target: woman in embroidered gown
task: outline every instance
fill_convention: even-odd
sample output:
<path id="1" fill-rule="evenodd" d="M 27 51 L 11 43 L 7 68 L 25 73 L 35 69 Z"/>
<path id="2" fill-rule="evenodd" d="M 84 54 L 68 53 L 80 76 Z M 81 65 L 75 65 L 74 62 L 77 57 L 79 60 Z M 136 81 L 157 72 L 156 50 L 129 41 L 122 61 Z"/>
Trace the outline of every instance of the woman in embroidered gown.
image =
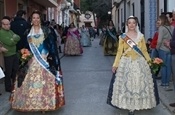
<path id="1" fill-rule="evenodd" d="M 143 34 L 138 30 L 138 23 L 135 17 L 129 17 L 127 20 L 126 33 L 123 35 L 126 35 L 137 44 L 138 48 L 142 51 L 143 56 L 138 53 L 131 48 L 119 35 L 119 45 L 117 53 L 112 69 L 112 71 L 114 74 L 111 81 L 108 94 L 107 103 L 115 107 L 129 110 L 129 115 L 134 115 L 134 110 L 150 109 L 154 107 L 159 103 L 158 96 L 157 88 L 155 80 L 152 77 L 151 71 L 149 66 L 147 62 L 151 60 L 147 51 Z"/>
<path id="2" fill-rule="evenodd" d="M 99 45 L 103 46 L 104 45 L 104 41 L 106 36 L 106 26 L 105 24 L 102 28 L 100 36 L 100 40 Z"/>
<path id="3" fill-rule="evenodd" d="M 64 46 L 64 54 L 67 55 L 81 55 L 83 52 L 83 50 L 80 43 L 80 34 L 78 30 L 74 25 L 75 24 L 71 23 L 67 32 L 66 42 Z"/>
<path id="4" fill-rule="evenodd" d="M 109 21 L 108 26 L 106 30 L 106 36 L 104 42 L 104 47 L 103 45 L 104 49 L 104 55 L 116 55 L 118 44 L 118 40 L 116 30 L 112 21 Z"/>
<path id="5" fill-rule="evenodd" d="M 40 14 L 37 10 L 32 13 L 32 27 L 28 35 L 28 39 L 31 52 L 33 56 L 29 61 L 27 65 L 28 65 L 28 69 L 23 82 L 22 82 L 21 86 L 18 85 L 18 81 L 16 81 L 15 86 L 15 88 L 11 96 L 11 100 L 12 108 L 16 110 L 23 111 L 48 111 L 55 110 L 61 107 L 65 104 L 64 99 L 63 86 L 62 79 L 60 73 L 60 72 L 56 71 L 61 69 L 55 68 L 58 66 L 53 65 L 49 65 L 50 63 L 52 61 L 49 61 L 49 64 L 48 64 L 47 60 L 53 60 L 55 64 L 59 63 L 58 59 L 56 62 L 56 57 L 52 57 L 53 53 L 57 54 L 57 52 L 53 52 L 54 48 L 57 44 L 52 44 L 53 42 L 54 38 L 49 37 L 50 32 L 49 28 L 45 28 L 40 26 L 41 21 Z"/>
<path id="6" fill-rule="evenodd" d="M 81 45 L 85 47 L 91 46 L 91 41 L 88 29 L 83 25 L 81 29 Z"/>

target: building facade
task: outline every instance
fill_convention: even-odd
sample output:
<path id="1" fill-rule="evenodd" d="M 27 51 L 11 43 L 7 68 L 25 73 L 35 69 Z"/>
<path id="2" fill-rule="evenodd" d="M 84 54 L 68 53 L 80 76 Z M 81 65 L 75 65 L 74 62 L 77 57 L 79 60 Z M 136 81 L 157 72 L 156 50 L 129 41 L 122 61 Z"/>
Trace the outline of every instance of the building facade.
<path id="1" fill-rule="evenodd" d="M 86 13 L 81 14 L 80 19 L 79 27 L 80 26 L 81 28 L 84 24 L 86 28 L 87 27 L 92 27 L 90 26 L 95 27 L 96 26 L 95 22 L 96 23 L 95 21 L 97 21 L 96 18 L 97 20 L 96 15 L 93 15 L 93 13 L 89 11 L 84 12 Z M 94 19 L 95 19 L 95 20 L 94 21 Z"/>
<path id="2" fill-rule="evenodd" d="M 79 16 L 81 13 L 79 9 L 80 7 L 80 0 L 62 0 L 58 7 L 59 7 L 58 10 L 59 8 L 58 20 L 58 24 L 62 25 L 63 27 L 71 25 L 70 24 L 70 23 L 74 23 L 76 27 L 77 26 L 79 25 L 78 22 Z"/>
<path id="3" fill-rule="evenodd" d="M 25 10 L 27 13 L 27 17 L 25 18 L 29 17 L 34 10 L 39 10 L 42 14 L 43 18 L 46 20 L 48 19 L 48 15 L 47 8 L 50 7 L 57 7 L 58 5 L 57 0 L 0 0 L 0 17 L 2 20 L 2 17 L 6 15 L 12 17 L 14 17 L 17 11 L 21 9 Z"/>
<path id="4" fill-rule="evenodd" d="M 122 31 L 122 29 L 125 25 L 125 22 L 128 17 L 132 15 L 138 17 L 139 21 L 140 27 L 141 32 L 144 33 L 146 39 L 151 38 L 152 38 L 154 33 L 156 30 L 156 21 L 158 16 L 163 12 L 171 12 L 174 7 L 175 9 L 174 3 L 175 5 L 175 1 L 173 0 L 113 0 L 112 18 L 115 25 L 118 31 Z"/>

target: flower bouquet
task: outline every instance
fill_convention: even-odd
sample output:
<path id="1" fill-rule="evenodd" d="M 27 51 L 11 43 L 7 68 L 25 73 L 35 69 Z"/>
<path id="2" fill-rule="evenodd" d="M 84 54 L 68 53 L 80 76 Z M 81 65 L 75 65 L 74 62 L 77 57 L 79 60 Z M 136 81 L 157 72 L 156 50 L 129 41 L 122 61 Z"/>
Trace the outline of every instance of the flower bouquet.
<path id="1" fill-rule="evenodd" d="M 31 52 L 27 49 L 23 48 L 24 49 L 21 49 L 19 53 L 20 57 L 20 68 L 24 67 L 26 64 L 27 62 L 28 64 L 28 62 L 32 57 L 32 56 Z"/>
<path id="2" fill-rule="evenodd" d="M 17 72 L 18 76 L 17 80 L 18 82 L 18 87 L 20 87 L 21 86 L 24 79 L 27 73 L 28 68 L 28 64 L 27 64 L 30 59 L 32 58 L 32 54 L 31 53 L 28 49 L 24 48 L 20 50 L 19 53 L 19 57 L 20 63 L 18 73 Z"/>
<path id="3" fill-rule="evenodd" d="M 155 58 L 153 59 L 149 62 L 151 66 L 150 66 L 152 73 L 152 74 L 157 75 L 158 74 L 161 67 L 161 66 L 165 65 L 163 64 L 163 60 L 159 58 Z"/>

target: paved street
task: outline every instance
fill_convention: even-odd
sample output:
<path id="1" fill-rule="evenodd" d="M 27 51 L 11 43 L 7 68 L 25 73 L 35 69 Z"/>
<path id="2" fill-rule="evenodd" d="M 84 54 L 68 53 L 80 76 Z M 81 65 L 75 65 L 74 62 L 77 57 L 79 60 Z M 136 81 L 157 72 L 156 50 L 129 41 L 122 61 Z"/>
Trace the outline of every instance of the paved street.
<path id="1" fill-rule="evenodd" d="M 127 111 L 122 110 L 118 110 L 106 104 L 106 101 L 108 89 L 112 73 L 111 72 L 111 68 L 114 58 L 114 56 L 103 56 L 102 47 L 98 45 L 99 41 L 99 39 L 95 39 L 92 44 L 92 47 L 86 47 L 84 48 L 84 52 L 82 56 L 66 56 L 61 59 L 62 66 L 64 79 L 65 96 L 66 100 L 66 105 L 62 108 L 59 110 L 51 112 L 46 112 L 45 115 L 127 115 Z M 28 113 L 18 112 L 13 110 L 9 110 L 8 93 L 4 93 L 0 98 L 0 101 L 4 102 L 0 104 L 0 115 L 39 115 L 42 113 L 40 112 L 34 112 Z M 136 115 L 172 115 L 167 108 L 161 104 L 155 108 L 150 110 L 138 111 L 136 111 Z M 1 84 L 1 91 L 3 90 L 2 88 L 3 86 L 1 82 Z"/>

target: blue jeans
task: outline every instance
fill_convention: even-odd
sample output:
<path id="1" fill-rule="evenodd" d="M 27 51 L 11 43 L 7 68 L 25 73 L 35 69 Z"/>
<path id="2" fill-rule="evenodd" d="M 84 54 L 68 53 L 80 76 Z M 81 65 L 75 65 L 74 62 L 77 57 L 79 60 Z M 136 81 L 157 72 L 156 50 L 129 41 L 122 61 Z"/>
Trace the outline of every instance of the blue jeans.
<path id="1" fill-rule="evenodd" d="M 161 71 L 161 80 L 162 84 L 161 85 L 165 86 L 169 86 L 169 83 L 172 70 L 171 69 L 171 53 L 166 51 L 164 51 L 160 49 L 158 51 L 159 55 L 159 59 L 160 58 L 163 60 L 164 66 L 162 66 Z"/>
<path id="2" fill-rule="evenodd" d="M 152 59 L 158 57 L 159 57 L 158 52 L 158 50 L 156 49 L 152 49 L 151 53 L 151 57 Z"/>

